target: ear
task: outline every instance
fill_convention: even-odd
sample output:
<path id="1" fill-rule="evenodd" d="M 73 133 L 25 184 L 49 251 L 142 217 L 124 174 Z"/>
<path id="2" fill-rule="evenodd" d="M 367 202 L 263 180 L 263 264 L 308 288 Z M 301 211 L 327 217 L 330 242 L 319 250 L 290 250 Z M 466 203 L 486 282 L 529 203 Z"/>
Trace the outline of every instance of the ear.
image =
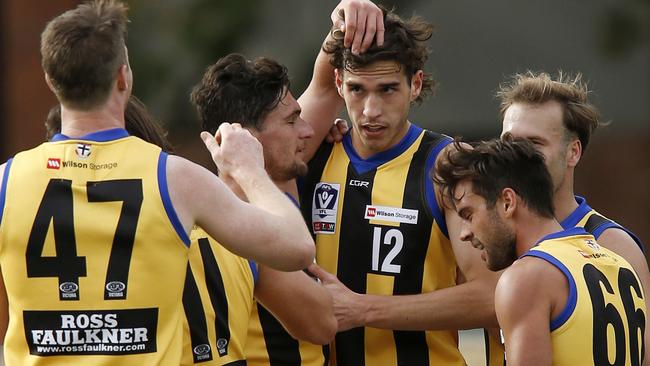
<path id="1" fill-rule="evenodd" d="M 128 82 L 129 84 L 128 77 L 128 67 L 126 64 L 122 64 L 124 65 L 121 65 L 118 71 L 117 82 L 117 86 L 119 91 L 124 91 L 128 90 L 129 87 Z"/>
<path id="2" fill-rule="evenodd" d="M 343 98 L 342 88 L 343 84 L 343 71 L 339 70 L 341 69 L 336 69 L 334 70 L 335 76 L 335 82 L 337 90 L 339 95 Z"/>
<path id="3" fill-rule="evenodd" d="M 578 163 L 580 159 L 582 154 L 582 150 L 581 141 L 577 139 L 572 140 L 567 147 L 566 160 L 567 158 L 567 165 L 570 167 L 575 167 Z"/>
<path id="4" fill-rule="evenodd" d="M 503 212 L 503 218 L 511 218 L 513 217 L 518 205 L 517 196 L 516 192 L 511 188 L 504 188 L 501 193 L 501 196 L 496 205 L 501 205 L 501 207 L 497 207 L 499 211 Z"/>
<path id="5" fill-rule="evenodd" d="M 44 73 L 44 77 L 47 85 L 50 90 L 56 95 L 56 91 L 48 74 L 46 73 Z"/>
<path id="6" fill-rule="evenodd" d="M 423 79 L 424 75 L 422 70 L 418 70 L 412 77 L 411 80 L 410 91 L 411 89 L 410 101 L 413 102 L 418 98 L 421 92 L 423 83 Z"/>

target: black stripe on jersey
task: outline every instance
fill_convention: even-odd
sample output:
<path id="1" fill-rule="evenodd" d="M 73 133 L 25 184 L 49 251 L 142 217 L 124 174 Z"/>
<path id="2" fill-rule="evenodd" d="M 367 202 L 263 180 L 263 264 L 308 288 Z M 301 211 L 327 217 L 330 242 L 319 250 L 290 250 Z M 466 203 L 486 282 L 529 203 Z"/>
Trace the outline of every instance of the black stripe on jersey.
<path id="1" fill-rule="evenodd" d="M 322 349 L 324 361 L 323 366 L 325 366 L 329 365 L 330 351 L 329 345 L 325 345 L 321 347 L 323 348 Z"/>
<path id="2" fill-rule="evenodd" d="M 589 232 L 593 235 L 595 231 L 598 227 L 604 223 L 611 221 L 598 214 L 592 214 L 588 219 L 584 226 L 585 231 Z"/>
<path id="3" fill-rule="evenodd" d="M 219 266 L 210 246 L 208 238 L 200 238 L 198 243 L 205 272 L 205 277 L 206 285 L 212 306 L 213 306 L 215 313 L 216 345 L 219 356 L 222 357 L 228 354 L 228 347 L 230 339 L 230 331 L 228 321 L 228 304 L 223 281 Z"/>
<path id="4" fill-rule="evenodd" d="M 257 304 L 258 313 L 262 329 L 269 358 L 269 366 L 300 366 L 301 362 L 301 358 L 298 341 L 291 337 L 275 317 L 261 305 Z"/>
<path id="5" fill-rule="evenodd" d="M 486 365 L 488 366 L 492 366 L 490 364 L 490 344 L 489 333 L 487 329 L 483 329 L 484 336 L 485 352 Z"/>
<path id="6" fill-rule="evenodd" d="M 326 142 L 324 142 L 319 148 L 314 156 L 308 163 L 308 174 L 299 186 L 300 207 L 307 225 L 312 233 L 312 205 L 313 193 L 316 185 L 321 179 L 322 173 L 333 149 L 334 145 Z"/>
<path id="7" fill-rule="evenodd" d="M 428 248 L 428 244 L 431 232 L 432 220 L 429 215 L 421 215 L 417 225 L 403 224 L 398 227 L 405 239 L 404 248 L 394 260 L 398 263 L 408 263 L 408 266 L 402 266 L 401 272 L 395 279 L 393 293 L 395 295 L 418 294 L 422 292 L 422 286 L 424 271 L 424 265 Z M 424 168 L 429 154 L 436 144 L 436 135 L 429 133 L 425 133 L 418 149 L 412 158 L 406 180 L 402 207 L 413 209 L 417 208 L 421 211 L 426 211 L 425 184 L 426 179 L 430 179 Z M 429 361 L 426 335 L 424 331 L 394 331 L 396 349 L 398 365 L 428 365 Z M 409 245 L 409 243 L 418 243 L 419 245 Z"/>
<path id="8" fill-rule="evenodd" d="M 352 164 L 348 164 L 346 183 L 353 179 L 369 182 L 369 187 L 346 188 L 344 197 L 341 217 L 337 276 L 341 282 L 353 291 L 360 293 L 366 293 L 367 272 L 371 269 L 371 257 L 373 241 L 373 231 L 368 223 L 364 221 L 366 205 L 371 205 L 372 192 L 376 170 L 371 170 L 363 174 L 357 174 Z M 336 353 L 338 366 L 355 365 L 365 365 L 365 336 L 363 326 L 338 333 L 336 337 Z"/>
<path id="9" fill-rule="evenodd" d="M 247 366 L 247 364 L 246 360 L 237 360 L 239 361 L 235 361 L 228 363 L 221 365 L 223 366 Z"/>
<path id="10" fill-rule="evenodd" d="M 188 263 L 182 301 L 186 318 L 189 326 L 192 352 L 194 363 L 209 361 L 213 359 L 212 355 L 212 351 L 209 346 L 209 341 L 205 313 L 202 305 L 198 288 L 194 277 Z M 205 353 L 201 350 L 208 350 Z"/>

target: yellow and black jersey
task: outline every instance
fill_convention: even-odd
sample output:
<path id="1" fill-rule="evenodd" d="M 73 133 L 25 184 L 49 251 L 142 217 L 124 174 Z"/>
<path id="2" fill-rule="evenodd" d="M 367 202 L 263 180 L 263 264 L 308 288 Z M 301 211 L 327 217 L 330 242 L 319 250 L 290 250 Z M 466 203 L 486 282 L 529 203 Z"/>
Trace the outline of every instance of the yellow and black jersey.
<path id="1" fill-rule="evenodd" d="M 553 353 L 553 365 L 640 365 L 642 360 L 646 310 L 643 290 L 636 274 L 629 263 L 616 254 L 598 245 L 595 239 L 582 228 L 573 228 L 546 236 L 534 247 L 522 256 L 535 257 L 546 261 L 556 267 L 566 276 L 569 286 L 569 293 L 566 306 L 558 316 L 550 321 L 551 337 Z"/>
<path id="2" fill-rule="evenodd" d="M 251 313 L 247 340 L 245 349 L 248 366 L 323 366 L 328 364 L 329 348 L 294 339 L 276 318 L 265 308 L 260 304 L 256 302 Z M 290 193 L 284 193 L 298 207 L 298 203 Z"/>
<path id="3" fill-rule="evenodd" d="M 644 246 L 641 240 L 632 232 L 612 220 L 601 215 L 595 210 L 588 205 L 586 199 L 580 196 L 575 196 L 578 207 L 566 218 L 560 223 L 563 228 L 567 229 L 575 227 L 584 227 L 586 231 L 592 234 L 597 239 L 605 230 L 613 228 L 625 231 L 637 244 L 641 250 L 645 252 Z"/>
<path id="4" fill-rule="evenodd" d="M 322 366 L 327 365 L 328 357 L 328 347 L 317 345 L 294 339 L 274 316 L 260 304 L 256 303 L 251 314 L 246 348 L 247 366 Z"/>
<path id="5" fill-rule="evenodd" d="M 59 133 L 52 141 L 18 154 L 7 163 L 0 193 L 0 263 L 9 301 L 9 325 L 4 345 L 6 365 L 178 365 L 181 356 L 183 309 L 180 301 L 187 264 L 189 239 L 176 215 L 167 190 L 166 169 L 167 155 L 158 147 L 131 136 L 122 128 L 93 133 L 74 140 Z"/>
<path id="6" fill-rule="evenodd" d="M 456 262 L 448 237 L 444 217 L 435 198 L 433 183 L 429 176 L 439 152 L 452 141 L 448 137 L 423 130 L 412 124 L 405 137 L 394 147 L 364 160 L 359 157 L 352 146 L 350 133 L 344 136 L 343 143 L 323 144 L 309 165 L 310 170 L 301 188 L 301 204 L 304 215 L 315 235 L 318 264 L 330 273 L 334 273 L 352 291 L 368 294 L 393 295 L 421 294 L 456 285 Z M 465 365 L 458 348 L 458 331 L 396 331 L 364 327 L 338 333 L 331 349 L 331 363 L 339 366 L 354 365 Z"/>
<path id="7" fill-rule="evenodd" d="M 185 366 L 194 364 L 207 365 L 228 365 L 232 366 L 247 365 L 244 347 L 246 343 L 249 319 L 254 303 L 254 287 L 257 276 L 257 268 L 255 263 L 230 252 L 210 237 L 201 228 L 195 228 L 191 234 L 190 260 L 187 270 L 183 300 L 186 318 L 184 330 L 183 359 L 181 364 Z"/>

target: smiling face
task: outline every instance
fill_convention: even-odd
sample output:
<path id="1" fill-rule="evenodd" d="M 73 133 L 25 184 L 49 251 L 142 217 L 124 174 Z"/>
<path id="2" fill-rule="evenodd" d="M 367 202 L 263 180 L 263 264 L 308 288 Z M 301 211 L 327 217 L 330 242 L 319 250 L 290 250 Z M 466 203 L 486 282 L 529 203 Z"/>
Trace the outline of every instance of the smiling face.
<path id="1" fill-rule="evenodd" d="M 462 220 L 462 225 L 460 233 L 460 239 L 469 242 L 476 248 L 484 251 L 482 257 L 486 262 L 488 268 L 493 271 L 499 271 L 509 266 L 517 259 L 516 248 L 516 234 L 499 215 L 497 208 L 499 204 L 499 199 L 494 207 L 489 208 L 485 199 L 472 191 L 472 183 L 468 180 L 464 180 L 457 185 L 454 191 L 454 198 L 457 211 Z"/>
<path id="2" fill-rule="evenodd" d="M 554 192 L 564 185 L 568 168 L 572 165 L 567 158 L 569 152 L 570 144 L 563 122 L 563 110 L 561 104 L 555 101 L 551 101 L 541 104 L 513 103 L 506 111 L 504 115 L 502 135 L 508 133 L 515 137 L 530 140 L 545 157 L 545 162 L 553 182 Z"/>
<path id="3" fill-rule="evenodd" d="M 353 127 L 352 134 L 352 140 L 354 148 L 363 159 L 380 152 L 387 150 L 399 143 L 406 134 L 409 128 L 408 115 L 411 103 L 419 95 L 422 84 L 422 71 L 416 72 L 409 81 L 401 65 L 394 61 L 378 61 L 365 67 L 353 70 L 336 70 L 336 83 L 340 95 L 344 98 Z"/>
<path id="4" fill-rule="evenodd" d="M 314 131 L 300 116 L 301 109 L 291 92 L 287 91 L 285 95 L 275 108 L 266 115 L 259 130 L 251 129 L 252 133 L 257 137 L 263 146 L 265 163 L 265 167 L 270 176 L 274 181 L 279 182 L 290 180 L 307 173 L 307 166 L 303 159 L 302 155 L 307 139 L 313 136 Z"/>

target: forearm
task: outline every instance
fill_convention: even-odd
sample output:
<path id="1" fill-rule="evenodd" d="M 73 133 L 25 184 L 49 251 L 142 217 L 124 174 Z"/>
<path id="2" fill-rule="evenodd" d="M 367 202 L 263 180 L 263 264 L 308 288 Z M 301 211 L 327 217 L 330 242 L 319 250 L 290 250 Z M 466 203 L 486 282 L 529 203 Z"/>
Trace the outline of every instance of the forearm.
<path id="1" fill-rule="evenodd" d="M 363 295 L 363 306 L 365 310 L 365 318 L 363 322 L 366 326 L 389 329 L 412 330 L 470 329 L 480 327 L 494 327 L 498 326 L 494 309 L 494 284 L 492 280 L 475 280 L 462 284 L 428 293 L 415 295 L 393 296 Z M 493 291 L 485 291 L 489 287 Z"/>

